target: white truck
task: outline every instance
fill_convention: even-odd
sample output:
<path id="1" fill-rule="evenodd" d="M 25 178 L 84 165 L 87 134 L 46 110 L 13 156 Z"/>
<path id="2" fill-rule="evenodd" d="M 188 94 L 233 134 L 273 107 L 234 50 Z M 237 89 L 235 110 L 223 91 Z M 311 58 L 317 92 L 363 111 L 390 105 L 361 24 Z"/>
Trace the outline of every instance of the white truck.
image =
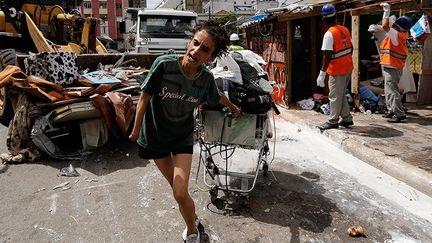
<path id="1" fill-rule="evenodd" d="M 172 50 L 176 53 L 185 53 L 187 43 L 192 36 L 191 30 L 195 27 L 197 19 L 197 13 L 190 11 L 182 11 L 165 8 L 159 8 L 157 9 L 142 9 L 138 10 L 136 25 L 133 26 L 129 31 L 134 33 L 133 37 L 134 47 L 134 52 L 139 53 L 147 53 L 160 54 Z"/>

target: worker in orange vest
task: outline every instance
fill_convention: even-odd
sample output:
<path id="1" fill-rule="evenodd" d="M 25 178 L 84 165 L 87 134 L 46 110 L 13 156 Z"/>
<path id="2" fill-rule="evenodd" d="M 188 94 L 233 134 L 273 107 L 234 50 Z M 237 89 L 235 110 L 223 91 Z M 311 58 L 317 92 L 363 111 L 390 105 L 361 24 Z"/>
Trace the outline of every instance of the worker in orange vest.
<path id="1" fill-rule="evenodd" d="M 384 88 L 387 108 L 388 112 L 382 117 L 389 118 L 388 121 L 395 123 L 402 122 L 407 119 L 402 104 L 402 98 L 398 86 L 406 60 L 408 52 L 406 41 L 408 37 L 408 32 L 412 24 L 412 20 L 408 17 L 402 16 L 397 19 L 391 27 L 389 22 L 390 12 L 390 5 L 387 3 L 382 3 L 383 11 L 383 19 L 382 26 L 378 25 L 371 25 L 369 28 L 369 32 L 386 31 L 386 36 L 380 45 L 380 62 L 382 66 L 383 77 L 385 82 L 385 86 Z"/>
<path id="2" fill-rule="evenodd" d="M 321 87 L 325 87 L 325 82 L 326 74 L 330 75 L 328 81 L 329 86 L 330 116 L 328 121 L 317 127 L 322 130 L 337 128 L 340 126 L 348 128 L 354 124 L 347 99 L 345 95 L 345 91 L 351 79 L 351 73 L 353 69 L 352 52 L 353 49 L 349 30 L 345 27 L 337 23 L 336 18 L 336 10 L 333 4 L 327 4 L 323 6 L 321 13 L 325 24 L 328 29 L 324 35 L 322 45 L 323 57 L 322 66 L 318 77 L 317 78 L 317 86 Z"/>

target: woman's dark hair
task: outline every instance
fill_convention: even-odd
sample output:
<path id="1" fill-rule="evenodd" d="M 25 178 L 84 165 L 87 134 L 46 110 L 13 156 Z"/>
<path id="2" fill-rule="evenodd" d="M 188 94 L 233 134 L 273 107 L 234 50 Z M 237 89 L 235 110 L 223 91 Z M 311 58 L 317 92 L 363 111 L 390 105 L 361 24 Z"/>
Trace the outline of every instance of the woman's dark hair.
<path id="1" fill-rule="evenodd" d="M 193 31 L 194 34 L 198 32 L 199 31 L 204 30 L 211 36 L 212 36 L 215 43 L 215 49 L 213 55 L 213 56 L 218 57 L 219 57 L 226 53 L 228 48 L 229 42 L 230 44 L 228 34 L 224 27 L 220 24 L 214 20 L 209 20 L 205 21 L 202 21 L 197 24 Z"/>

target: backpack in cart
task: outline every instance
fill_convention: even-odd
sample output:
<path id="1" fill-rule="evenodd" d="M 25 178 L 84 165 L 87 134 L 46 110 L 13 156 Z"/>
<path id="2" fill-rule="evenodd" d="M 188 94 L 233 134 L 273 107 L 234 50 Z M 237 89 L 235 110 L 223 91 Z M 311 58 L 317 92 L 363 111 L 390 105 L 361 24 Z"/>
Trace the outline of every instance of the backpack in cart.
<path id="1" fill-rule="evenodd" d="M 270 110 L 272 106 L 272 99 L 270 94 L 266 92 L 260 87 L 259 82 L 261 78 L 258 73 L 258 71 L 247 62 L 241 60 L 235 59 L 238 64 L 240 68 L 243 82 L 243 87 L 236 89 L 237 93 L 233 94 L 234 98 L 233 99 L 234 101 L 238 100 L 242 111 L 246 113 L 255 114 L 261 114 L 266 112 Z"/>
<path id="2" fill-rule="evenodd" d="M 232 103 L 240 107 L 243 112 L 251 114 L 261 114 L 266 112 L 270 110 L 272 106 L 272 100 L 271 95 L 265 92 L 257 83 L 257 81 L 249 83 L 247 86 L 243 85 L 239 85 L 226 79 L 216 79 L 216 83 L 220 91 L 224 92 L 227 91 L 228 93 L 228 97 Z M 222 110 L 223 106 L 219 105 L 211 110 Z"/>

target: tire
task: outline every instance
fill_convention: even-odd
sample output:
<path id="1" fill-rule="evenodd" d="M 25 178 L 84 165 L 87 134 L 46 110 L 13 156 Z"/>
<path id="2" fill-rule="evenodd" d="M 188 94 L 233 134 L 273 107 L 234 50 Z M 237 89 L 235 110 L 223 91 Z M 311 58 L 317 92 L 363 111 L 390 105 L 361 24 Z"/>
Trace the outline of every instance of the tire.
<path id="1" fill-rule="evenodd" d="M 209 192 L 210 196 L 209 194 L 211 202 L 211 203 L 215 204 L 218 198 L 218 193 L 217 189 L 211 189 Z"/>
<path id="2" fill-rule="evenodd" d="M 10 98 L 7 95 L 7 91 L 8 87 L 4 86 L 6 87 L 1 88 L 0 91 L 0 123 L 5 126 L 8 127 L 10 122 L 13 117 L 13 109 Z M 8 65 L 16 65 L 16 51 L 13 49 L 5 49 L 0 51 L 0 71 L 1 71 Z"/>
<path id="3" fill-rule="evenodd" d="M 267 163 L 265 162 L 262 167 L 263 172 L 263 176 L 267 177 L 268 175 L 268 170 L 269 168 Z"/>

